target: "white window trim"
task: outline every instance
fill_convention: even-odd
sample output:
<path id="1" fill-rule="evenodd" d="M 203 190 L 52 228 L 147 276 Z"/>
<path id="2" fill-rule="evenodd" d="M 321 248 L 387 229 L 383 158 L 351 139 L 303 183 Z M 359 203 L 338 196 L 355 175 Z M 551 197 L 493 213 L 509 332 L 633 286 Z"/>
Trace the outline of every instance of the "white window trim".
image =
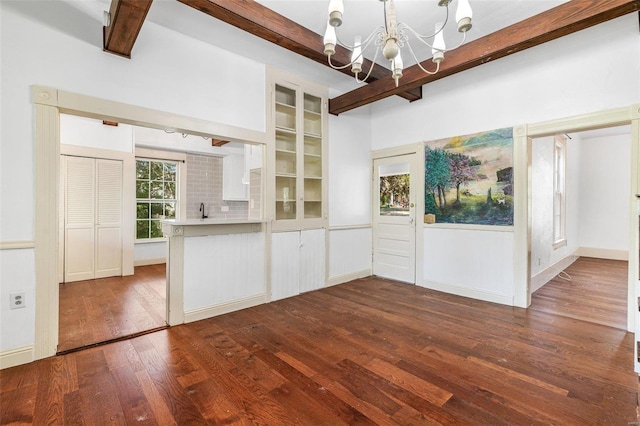
<path id="1" fill-rule="evenodd" d="M 553 242 L 552 246 L 554 250 L 563 247 L 567 245 L 566 234 L 566 155 L 567 149 L 565 136 L 560 135 L 556 135 L 554 139 L 553 168 Z M 556 217 L 559 213 L 560 218 L 559 223 L 560 230 L 556 229 Z M 561 193 L 561 198 L 558 203 L 557 193 Z"/>
<path id="2" fill-rule="evenodd" d="M 160 161 L 174 161 L 178 163 L 177 172 L 178 185 L 177 192 L 176 219 L 179 220 L 186 217 L 186 195 L 187 165 L 186 161 L 187 153 L 178 152 L 136 147 L 135 150 L 135 160 L 142 159 L 146 159 Z M 134 243 L 139 244 L 158 243 L 166 240 L 163 238 L 159 238 L 139 239 L 135 238 Z"/>

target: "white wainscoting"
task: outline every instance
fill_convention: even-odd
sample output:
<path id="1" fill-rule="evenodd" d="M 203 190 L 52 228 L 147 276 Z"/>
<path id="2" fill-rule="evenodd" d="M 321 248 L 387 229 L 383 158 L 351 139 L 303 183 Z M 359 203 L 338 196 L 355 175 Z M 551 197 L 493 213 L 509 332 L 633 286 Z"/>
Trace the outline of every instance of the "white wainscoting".
<path id="1" fill-rule="evenodd" d="M 425 226 L 424 235 L 423 283 L 418 284 L 425 287 L 458 295 L 513 306 L 514 294 L 514 232 L 485 231 L 478 229 L 442 229 Z"/>
<path id="2" fill-rule="evenodd" d="M 336 285 L 360 278 L 370 276 L 372 269 L 372 230 L 370 225 L 364 225 L 362 226 L 329 228 L 329 277 L 327 281 L 327 286 Z"/>
<path id="3" fill-rule="evenodd" d="M 221 306 L 223 311 L 229 312 L 230 303 L 239 302 L 239 309 L 247 307 L 247 300 L 252 305 L 264 303 L 266 290 L 265 271 L 265 235 L 261 232 L 235 234 L 184 237 L 184 303 L 185 321 L 205 318 L 219 313 Z"/>

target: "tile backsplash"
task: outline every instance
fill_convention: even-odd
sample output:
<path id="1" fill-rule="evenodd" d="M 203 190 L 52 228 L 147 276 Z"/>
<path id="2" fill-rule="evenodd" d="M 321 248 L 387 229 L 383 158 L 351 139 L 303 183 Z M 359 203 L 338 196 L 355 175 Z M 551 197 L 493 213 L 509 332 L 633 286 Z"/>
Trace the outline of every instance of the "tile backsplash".
<path id="1" fill-rule="evenodd" d="M 220 219 L 244 219 L 248 218 L 248 202 L 244 201 L 225 201 L 222 199 L 223 193 L 223 161 L 222 157 L 216 157 L 188 154 L 186 159 L 187 167 L 187 219 L 199 219 L 203 214 L 199 211 L 200 203 L 204 203 L 205 207 L 205 213 L 209 218 Z M 223 206 L 228 207 L 228 211 L 222 211 Z"/>

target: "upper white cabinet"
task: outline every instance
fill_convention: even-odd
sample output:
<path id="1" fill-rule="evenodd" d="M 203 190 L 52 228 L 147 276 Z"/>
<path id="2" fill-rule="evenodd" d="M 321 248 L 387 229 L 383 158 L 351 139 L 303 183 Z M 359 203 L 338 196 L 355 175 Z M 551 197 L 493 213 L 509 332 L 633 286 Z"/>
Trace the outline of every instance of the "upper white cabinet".
<path id="1" fill-rule="evenodd" d="M 326 110 L 327 102 L 326 89 L 299 82 L 286 81 L 273 81 L 272 88 L 272 125 L 271 130 L 274 138 L 272 188 L 274 230 L 287 230 L 317 228 L 325 227 L 327 222 L 326 188 L 327 178 L 327 140 L 326 136 L 327 122 Z"/>
<path id="2" fill-rule="evenodd" d="M 249 182 L 245 180 L 247 175 L 247 171 L 245 167 L 245 155 L 232 154 L 223 157 L 223 200 L 230 201 L 248 201 L 248 196 Z"/>

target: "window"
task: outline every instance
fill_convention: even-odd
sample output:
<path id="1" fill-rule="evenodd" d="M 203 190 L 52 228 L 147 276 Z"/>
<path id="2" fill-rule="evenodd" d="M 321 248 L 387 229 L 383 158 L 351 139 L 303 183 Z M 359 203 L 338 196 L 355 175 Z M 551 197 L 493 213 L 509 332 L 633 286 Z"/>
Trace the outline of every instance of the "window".
<path id="1" fill-rule="evenodd" d="M 177 195 L 177 163 L 172 161 L 161 161 L 146 159 L 136 159 L 136 166 L 136 240 L 146 240 L 163 237 L 160 219 L 176 219 Z"/>
<path id="2" fill-rule="evenodd" d="M 566 201 L 565 187 L 566 173 L 566 139 L 562 136 L 556 136 L 554 146 L 554 164 L 553 187 L 554 194 L 553 205 L 553 247 L 556 248 L 566 245 L 566 236 L 565 232 L 566 226 Z"/>

